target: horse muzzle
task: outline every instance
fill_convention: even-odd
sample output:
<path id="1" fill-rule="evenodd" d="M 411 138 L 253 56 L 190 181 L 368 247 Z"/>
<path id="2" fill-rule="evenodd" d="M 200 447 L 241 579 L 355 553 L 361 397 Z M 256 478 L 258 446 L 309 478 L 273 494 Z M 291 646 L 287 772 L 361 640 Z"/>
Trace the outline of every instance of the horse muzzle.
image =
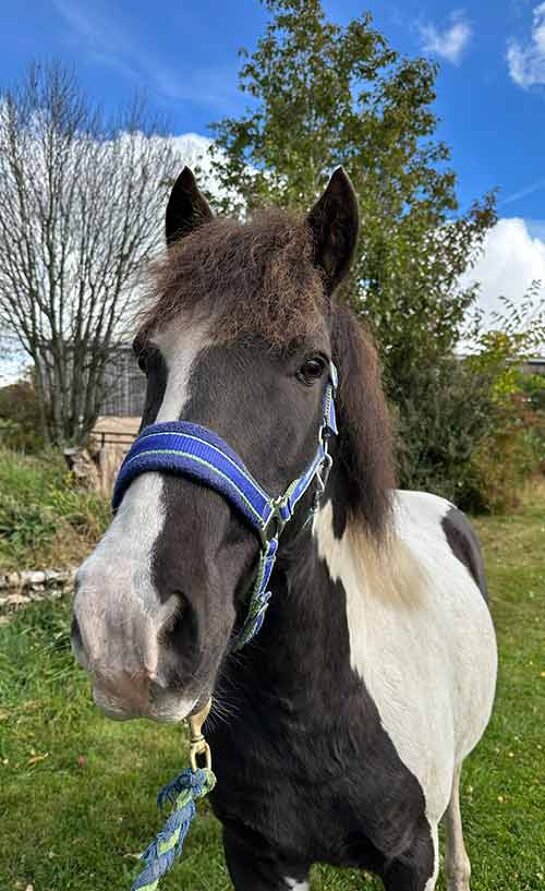
<path id="1" fill-rule="evenodd" d="M 74 616 L 71 637 L 73 651 L 77 661 L 90 675 L 93 687 L 93 698 L 96 704 L 107 717 L 116 720 L 128 720 L 136 718 L 145 718 L 164 723 L 175 723 L 183 720 L 194 710 L 199 701 L 205 697 L 205 693 L 173 690 L 168 687 L 150 664 L 139 666 L 133 658 L 128 669 L 118 658 L 97 658 L 96 654 L 89 653 L 83 642 L 82 634 L 78 620 Z"/>
<path id="2" fill-rule="evenodd" d="M 128 583 L 113 587 L 109 575 L 104 573 L 101 561 L 91 557 L 79 572 L 76 582 L 71 638 L 73 651 L 78 662 L 91 675 L 95 703 L 109 717 L 120 720 L 143 717 L 158 721 L 171 723 L 183 720 L 209 692 L 207 678 L 200 677 L 197 640 L 187 647 L 191 656 L 185 661 L 170 653 L 172 646 L 168 632 L 178 612 L 180 597 L 174 594 L 164 602 L 143 603 Z M 185 668 L 177 672 L 172 670 L 173 662 L 176 668 L 181 664 Z M 125 574 L 117 576 L 118 584 Z M 190 617 L 185 620 L 190 625 Z"/>

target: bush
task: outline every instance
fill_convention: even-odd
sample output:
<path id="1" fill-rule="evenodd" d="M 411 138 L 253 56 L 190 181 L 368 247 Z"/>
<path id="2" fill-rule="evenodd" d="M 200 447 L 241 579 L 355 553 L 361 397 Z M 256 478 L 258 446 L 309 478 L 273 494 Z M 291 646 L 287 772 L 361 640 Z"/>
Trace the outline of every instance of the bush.
<path id="1" fill-rule="evenodd" d="M 398 400 L 397 419 L 401 484 L 405 487 L 428 490 L 444 496 L 464 509 L 474 512 L 506 511 L 517 505 L 521 489 L 530 477 L 545 468 L 545 379 L 539 376 L 522 374 L 524 353 L 533 353 L 543 341 L 543 323 L 536 316 L 535 303 L 527 302 L 514 309 L 506 300 L 507 316 L 495 318 L 500 329 L 480 333 L 476 341 L 477 350 L 466 359 L 446 356 L 432 364 L 410 370 L 410 380 L 406 382 L 405 392 L 411 394 Z"/>
<path id="2" fill-rule="evenodd" d="M 54 452 L 44 452 L 36 456 L 26 456 L 6 450 L 0 450 L 0 488 L 2 495 L 0 502 L 0 568 L 4 570 L 27 568 L 58 568 L 75 564 L 82 560 L 99 538 L 109 521 L 109 504 L 102 496 L 78 488 L 72 475 L 66 471 L 62 456 Z"/>
<path id="3" fill-rule="evenodd" d="M 521 492 L 526 481 L 540 469 L 541 461 L 538 443 L 531 429 L 525 425 L 521 417 L 507 416 L 494 432 L 483 438 L 475 450 L 471 464 L 475 480 L 474 490 L 469 497 L 469 505 L 473 511 L 488 512 L 503 512 L 519 506 Z"/>
<path id="4" fill-rule="evenodd" d="M 45 445 L 42 433 L 42 423 L 39 398 L 30 375 L 28 378 L 7 386 L 0 388 L 0 444 L 6 448 L 33 453 L 43 449 Z"/>
<path id="5" fill-rule="evenodd" d="M 541 472 L 545 472 L 545 375 L 529 374 L 521 374 L 519 390 L 522 402 L 522 420 L 526 427 L 528 437 L 532 441 L 535 453 Z"/>
<path id="6" fill-rule="evenodd" d="M 526 397 L 529 407 L 535 412 L 545 412 L 545 374 L 521 374 L 518 382 L 520 392 Z"/>
<path id="7" fill-rule="evenodd" d="M 490 381 L 486 376 L 475 372 L 463 361 L 454 358 L 444 361 L 432 377 L 424 368 L 422 375 L 414 374 L 410 390 L 412 395 L 397 406 L 398 460 L 401 487 L 430 491 L 447 498 L 464 509 L 473 509 L 481 502 L 479 474 L 474 465 L 474 456 L 477 445 L 493 432 L 498 412 L 492 397 Z"/>

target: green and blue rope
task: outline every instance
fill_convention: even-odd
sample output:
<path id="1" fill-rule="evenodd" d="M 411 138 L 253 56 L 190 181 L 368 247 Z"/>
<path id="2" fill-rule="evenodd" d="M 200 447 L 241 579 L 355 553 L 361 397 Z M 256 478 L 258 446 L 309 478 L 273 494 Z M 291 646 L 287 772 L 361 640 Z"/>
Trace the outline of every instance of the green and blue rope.
<path id="1" fill-rule="evenodd" d="M 145 866 L 132 886 L 131 891 L 156 891 L 160 880 L 171 868 L 176 858 L 181 855 L 188 830 L 196 812 L 196 800 L 204 797 L 214 788 L 216 781 L 214 773 L 208 768 L 194 770 L 189 768 L 181 772 L 178 777 L 163 788 L 157 797 L 158 807 L 163 808 L 167 802 L 173 803 L 174 809 L 155 839 L 141 856 Z"/>

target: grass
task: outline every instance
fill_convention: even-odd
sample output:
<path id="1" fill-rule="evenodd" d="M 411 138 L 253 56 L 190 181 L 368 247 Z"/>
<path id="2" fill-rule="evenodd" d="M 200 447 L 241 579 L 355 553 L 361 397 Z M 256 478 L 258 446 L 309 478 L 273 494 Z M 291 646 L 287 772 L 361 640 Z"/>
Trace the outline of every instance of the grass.
<path id="1" fill-rule="evenodd" d="M 0 489 L 2 496 L 0 503 L 0 571 L 28 569 L 60 568 L 78 564 L 89 551 L 107 524 L 109 516 L 109 506 L 103 497 L 77 488 L 59 453 L 49 452 L 33 457 L 0 448 Z"/>
<path id="2" fill-rule="evenodd" d="M 90 702 L 87 678 L 73 665 L 68 642 L 68 603 L 33 605 L 0 628 L 0 775 L 0 890 L 23 891 L 30 885 L 38 891 L 127 891 L 137 871 L 135 857 L 160 824 L 153 800 L 157 790 L 187 762 L 181 730 L 140 723 L 114 724 L 101 717 Z M 466 839 L 473 865 L 473 891 L 538 891 L 545 888 L 545 659 L 545 498 L 543 493 L 532 498 L 521 513 L 509 518 L 486 518 L 477 523 L 485 547 L 494 616 L 500 639 L 500 676 L 496 710 L 485 739 L 467 762 L 462 784 Z M 165 891 L 223 891 L 230 887 L 221 851 L 219 827 L 206 805 L 191 831 L 184 859 L 162 885 Z M 319 867 L 312 872 L 312 891 L 351 891 L 380 888 L 378 883 L 355 872 Z"/>

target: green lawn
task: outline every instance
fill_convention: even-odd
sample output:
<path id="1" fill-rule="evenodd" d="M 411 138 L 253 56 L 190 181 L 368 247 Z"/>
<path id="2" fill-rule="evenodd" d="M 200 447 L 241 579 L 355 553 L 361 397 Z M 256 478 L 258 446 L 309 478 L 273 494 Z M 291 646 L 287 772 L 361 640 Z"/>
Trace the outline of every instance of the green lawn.
<path id="1" fill-rule="evenodd" d="M 101 717 L 90 702 L 87 680 L 73 664 L 68 641 L 69 604 L 37 604 L 0 627 L 0 820 L 0 891 L 25 891 L 30 884 L 37 891 L 127 891 L 136 872 L 135 857 L 160 825 L 154 802 L 155 792 L 187 762 L 181 730 L 139 723 L 114 724 Z M 545 886 L 545 501 L 536 497 L 522 513 L 512 518 L 490 518 L 477 522 L 485 546 L 494 615 L 500 638 L 500 683 L 495 715 L 483 743 L 467 763 L 463 783 L 466 838 L 473 865 L 473 891 L 537 891 Z M 206 807 L 190 833 L 185 858 L 161 886 L 166 890 L 218 891 L 230 887 L 220 847 L 218 825 Z M 348 891 L 379 886 L 356 873 L 317 867 L 313 876 L 312 891 Z"/>

